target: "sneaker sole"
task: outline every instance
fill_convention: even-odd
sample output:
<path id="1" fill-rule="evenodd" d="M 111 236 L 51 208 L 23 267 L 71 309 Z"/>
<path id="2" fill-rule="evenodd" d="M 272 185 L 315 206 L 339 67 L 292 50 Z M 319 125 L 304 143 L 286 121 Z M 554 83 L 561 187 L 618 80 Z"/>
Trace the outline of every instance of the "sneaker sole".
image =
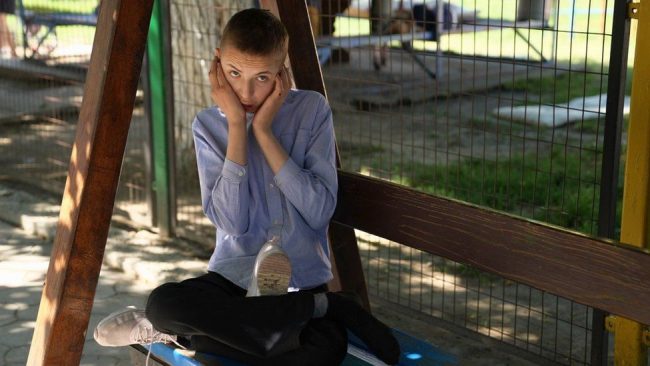
<path id="1" fill-rule="evenodd" d="M 114 318 L 122 314 L 136 310 L 137 309 L 133 306 L 127 306 L 126 308 L 115 311 L 111 313 L 105 317 L 97 324 L 96 328 L 99 328 L 105 324 L 110 321 L 113 321 Z"/>
<path id="2" fill-rule="evenodd" d="M 260 264 L 257 275 L 257 282 L 260 295 L 277 295 L 287 293 L 291 275 L 291 266 L 288 258 L 286 255 L 279 253 L 274 253 L 265 258 Z"/>

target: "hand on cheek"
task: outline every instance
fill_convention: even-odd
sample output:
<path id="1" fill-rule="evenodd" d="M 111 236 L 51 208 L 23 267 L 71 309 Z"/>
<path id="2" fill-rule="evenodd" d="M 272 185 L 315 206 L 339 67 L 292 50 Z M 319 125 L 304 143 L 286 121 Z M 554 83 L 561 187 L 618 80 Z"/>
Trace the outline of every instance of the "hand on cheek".
<path id="1" fill-rule="evenodd" d="M 264 101 L 258 110 L 253 120 L 253 128 L 262 132 L 270 132 L 273 119 L 284 102 L 289 92 L 291 85 L 288 71 L 283 65 L 281 69 L 277 74 L 274 81 L 274 85 L 273 89 Z"/>
<path id="2" fill-rule="evenodd" d="M 225 114 L 229 124 L 232 123 L 245 123 L 245 112 L 237 96 L 226 79 L 218 56 L 215 56 L 212 62 L 211 68 L 209 73 L 209 77 L 211 86 L 211 96 L 213 101 Z"/>

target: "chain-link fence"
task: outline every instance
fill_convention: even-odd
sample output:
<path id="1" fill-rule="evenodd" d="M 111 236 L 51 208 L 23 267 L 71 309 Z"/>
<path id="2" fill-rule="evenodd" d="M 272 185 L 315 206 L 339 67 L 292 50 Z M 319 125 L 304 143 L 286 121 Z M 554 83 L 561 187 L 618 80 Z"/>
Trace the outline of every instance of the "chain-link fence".
<path id="1" fill-rule="evenodd" d="M 71 1 L 67 0 L 17 0 L 14 14 L 6 14 L 5 18 L 10 37 L 14 40 L 13 52 L 4 44 L 0 61 L 0 145 L 2 177 L 44 189 L 59 197 L 63 192 L 83 94 L 83 88 L 95 31 L 98 0 Z M 149 167 L 147 160 L 149 125 L 143 105 L 143 93 L 139 92 L 129 135 L 116 202 L 115 211 L 119 217 L 143 225 L 151 225 L 151 215 L 148 200 L 150 188 Z"/>
<path id="2" fill-rule="evenodd" d="M 333 20 L 334 30 L 320 37 L 317 43 L 325 50 L 324 74 L 335 117 L 336 131 L 344 169 L 397 182 L 425 192 L 448 197 L 591 234 L 597 233 L 606 96 L 614 1 L 459 1 L 393 2 L 375 1 L 362 4 L 354 2 Z M 505 341 L 564 364 L 586 364 L 590 363 L 591 309 L 572 302 L 459 264 L 365 234 L 359 236 L 370 293 Z M 321 24 L 331 24 L 335 14 L 322 14 Z"/>

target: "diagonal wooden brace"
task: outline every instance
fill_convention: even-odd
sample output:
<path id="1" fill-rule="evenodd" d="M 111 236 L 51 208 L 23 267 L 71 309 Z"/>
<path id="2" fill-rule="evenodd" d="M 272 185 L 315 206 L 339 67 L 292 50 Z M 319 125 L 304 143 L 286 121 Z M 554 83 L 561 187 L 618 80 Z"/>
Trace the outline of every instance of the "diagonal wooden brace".
<path id="1" fill-rule="evenodd" d="M 116 191 L 131 119 L 149 26 L 153 0 L 102 0 L 85 87 L 55 239 L 43 291 L 27 365 L 76 365 L 80 361 L 109 229 Z"/>

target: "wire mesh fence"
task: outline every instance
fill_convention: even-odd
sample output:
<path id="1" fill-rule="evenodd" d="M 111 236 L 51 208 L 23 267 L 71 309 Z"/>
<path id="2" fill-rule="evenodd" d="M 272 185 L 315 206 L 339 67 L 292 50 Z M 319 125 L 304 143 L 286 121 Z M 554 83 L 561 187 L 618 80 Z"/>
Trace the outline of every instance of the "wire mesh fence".
<path id="1" fill-rule="evenodd" d="M 458 1 L 399 1 L 340 2 L 334 7 L 345 14 L 321 13 L 320 24 L 333 24 L 333 31 L 322 28 L 316 43 L 322 48 L 323 71 L 335 117 L 335 127 L 344 170 L 361 173 L 397 182 L 431 194 L 449 197 L 590 234 L 597 233 L 607 82 L 614 1 Z M 366 234 L 359 236 L 370 293 L 513 344 L 563 364 L 590 364 L 591 309 L 561 298 Z"/>
<path id="2" fill-rule="evenodd" d="M 95 31 L 97 0 L 70 1 L 16 0 L 15 12 L 5 15 L 8 31 L 15 44 L 14 53 L 5 44 L 0 61 L 0 144 L 2 177 L 41 188 L 59 197 L 64 189 L 83 93 L 84 84 Z M 116 201 L 115 211 L 121 217 L 135 222 L 140 225 L 151 225 L 151 215 L 148 200 L 150 187 L 147 158 L 149 125 L 143 106 L 143 95 L 141 91 L 134 111 Z"/>

